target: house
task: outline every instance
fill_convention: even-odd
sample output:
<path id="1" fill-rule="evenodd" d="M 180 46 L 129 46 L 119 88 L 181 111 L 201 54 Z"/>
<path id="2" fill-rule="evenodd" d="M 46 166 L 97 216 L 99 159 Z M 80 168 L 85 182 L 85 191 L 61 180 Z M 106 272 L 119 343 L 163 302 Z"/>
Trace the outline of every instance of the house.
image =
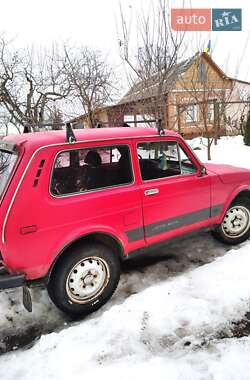
<path id="1" fill-rule="evenodd" d="M 192 137 L 200 135 L 210 135 L 216 127 L 219 135 L 235 132 L 247 111 L 250 94 L 250 83 L 227 76 L 208 53 L 196 53 L 194 56 L 175 65 L 163 75 L 156 73 L 150 77 L 134 84 L 124 97 L 116 104 L 96 110 L 95 114 L 96 122 L 114 126 L 126 122 L 133 121 L 134 126 L 149 119 L 156 119 L 159 115 L 164 121 L 164 128 L 175 130 L 187 137 Z M 86 114 L 72 120 L 73 126 L 78 127 L 87 127 L 87 119 Z"/>

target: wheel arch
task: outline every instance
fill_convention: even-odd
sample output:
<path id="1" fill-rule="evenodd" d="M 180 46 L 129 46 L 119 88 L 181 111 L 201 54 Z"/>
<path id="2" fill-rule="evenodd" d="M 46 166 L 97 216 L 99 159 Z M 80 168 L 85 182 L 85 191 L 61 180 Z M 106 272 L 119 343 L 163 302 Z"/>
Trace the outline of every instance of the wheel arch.
<path id="1" fill-rule="evenodd" d="M 246 198 L 250 200 L 250 187 L 246 186 L 244 186 L 234 190 L 227 199 L 224 204 L 224 206 L 222 210 L 221 211 L 219 218 L 218 223 L 221 223 L 228 209 L 232 203 L 233 202 L 236 200 Z"/>
<path id="2" fill-rule="evenodd" d="M 65 256 L 69 254 L 70 250 L 83 245 L 91 243 L 100 243 L 109 248 L 116 254 L 117 254 L 121 262 L 126 256 L 125 251 L 123 246 L 119 239 L 108 233 L 104 232 L 94 232 L 79 237 L 65 245 L 55 257 L 52 263 L 46 276 L 46 282 L 48 282 L 53 271 L 56 266 Z"/>
<path id="3" fill-rule="evenodd" d="M 234 230 L 235 224 L 231 225 L 230 218 L 225 220 L 225 216 L 228 210 L 232 207 L 238 212 L 238 208 L 240 208 L 243 206 L 249 210 L 250 210 L 250 188 L 245 188 L 240 190 L 242 191 L 235 192 L 233 197 L 230 197 L 230 199 L 225 206 L 223 211 L 222 218 L 219 224 L 215 225 L 215 227 L 212 231 L 213 236 L 218 240 L 222 242 L 227 244 L 234 245 L 241 243 L 248 239 L 250 236 L 250 226 L 249 221 L 250 219 L 249 214 L 244 218 L 239 220 L 243 220 L 243 223 L 236 226 L 237 228 L 239 225 L 240 229 L 238 230 Z M 233 218 L 235 214 L 232 214 Z"/>
<path id="4" fill-rule="evenodd" d="M 232 199 L 231 203 L 236 200 L 241 199 L 248 199 L 250 202 L 250 189 L 246 189 L 241 191 Z"/>

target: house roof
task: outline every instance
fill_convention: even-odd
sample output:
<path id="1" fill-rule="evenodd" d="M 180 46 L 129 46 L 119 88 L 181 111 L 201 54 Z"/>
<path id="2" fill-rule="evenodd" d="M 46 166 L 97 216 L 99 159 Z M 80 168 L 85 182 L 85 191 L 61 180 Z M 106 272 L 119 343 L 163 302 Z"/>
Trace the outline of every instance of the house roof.
<path id="1" fill-rule="evenodd" d="M 170 70 L 163 84 L 163 93 L 166 94 L 171 90 L 177 81 L 189 68 L 195 60 L 201 57 L 206 60 L 208 64 L 212 66 L 216 72 L 220 75 L 221 78 L 237 82 L 248 85 L 250 85 L 250 83 L 248 82 L 227 76 L 219 66 L 215 62 L 209 54 L 204 52 L 198 52 L 190 58 L 189 58 L 173 66 Z M 111 105 L 102 107 L 96 112 L 104 110 L 111 109 L 127 104 L 134 103 L 148 99 L 156 97 L 157 95 L 159 79 L 159 75 L 155 74 L 145 81 L 138 81 L 122 98 L 118 103 Z M 86 117 L 87 115 L 82 115 L 75 118 L 69 122 L 76 122 L 82 120 L 84 116 Z"/>
<path id="2" fill-rule="evenodd" d="M 249 85 L 250 85 L 250 82 L 245 81 L 235 78 L 227 76 L 215 62 L 211 57 L 210 55 L 206 53 L 202 53 L 201 56 L 217 71 L 222 77 L 227 79 L 230 80 L 244 84 Z"/>
<path id="3" fill-rule="evenodd" d="M 83 118 L 87 118 L 88 117 L 88 113 L 84 113 L 86 114 L 82 114 L 76 117 L 74 117 L 68 120 L 69 123 L 76 123 L 81 122 Z M 94 113 L 97 115 L 98 115 L 98 113 L 103 111 L 104 110 L 113 109 L 113 107 L 117 106 L 117 102 L 116 104 L 108 105 L 107 105 L 100 107 L 96 108 Z"/>
<path id="4" fill-rule="evenodd" d="M 245 81 L 237 79 L 238 78 L 234 78 L 230 77 L 229 79 L 233 80 L 233 81 L 248 85 L 250 85 L 250 82 Z"/>
<path id="5" fill-rule="evenodd" d="M 200 54 L 200 58 L 201 57 L 207 61 L 214 69 L 222 78 L 230 79 L 232 79 L 228 77 L 223 71 L 215 62 L 212 58 L 208 53 L 207 53 L 204 52 Z"/>
<path id="6" fill-rule="evenodd" d="M 132 102 L 136 102 L 142 100 L 154 97 L 157 95 L 159 81 L 161 80 L 158 73 L 156 73 L 149 78 L 145 80 L 137 82 L 127 93 L 119 102 L 118 104 L 123 104 Z M 174 85 L 183 73 L 187 71 L 187 70 L 197 58 L 201 54 L 197 53 L 195 55 L 173 66 L 169 71 L 162 85 L 164 94 L 168 92 Z"/>
<path id="7" fill-rule="evenodd" d="M 238 79 L 227 76 L 219 66 L 215 62 L 210 55 L 204 52 L 200 53 L 198 51 L 194 56 L 179 63 L 173 66 L 170 70 L 163 84 L 163 94 L 167 94 L 173 87 L 180 77 L 188 70 L 195 60 L 202 58 L 219 74 L 221 78 L 245 84 L 250 84 L 249 82 L 242 81 Z M 137 82 L 118 103 L 120 105 L 128 103 L 136 102 L 148 99 L 157 96 L 158 87 L 159 81 L 159 75 L 156 74 L 149 78 L 149 79 Z"/>

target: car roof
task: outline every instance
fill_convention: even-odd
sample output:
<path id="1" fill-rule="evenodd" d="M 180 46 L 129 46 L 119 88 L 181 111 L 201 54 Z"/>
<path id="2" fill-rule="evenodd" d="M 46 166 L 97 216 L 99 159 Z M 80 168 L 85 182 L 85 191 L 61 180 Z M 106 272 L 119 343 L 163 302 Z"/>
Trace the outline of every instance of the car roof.
<path id="1" fill-rule="evenodd" d="M 120 127 L 115 127 L 113 128 L 95 128 L 89 129 L 73 130 L 74 134 L 76 138 L 76 142 L 91 141 L 97 141 L 119 139 L 128 139 L 141 137 L 158 136 L 158 132 L 156 128 L 146 128 L 138 127 L 140 128 Z M 66 130 L 61 130 L 59 131 L 52 131 L 38 132 L 15 135 L 9 135 L 2 140 L 6 141 L 11 142 L 17 145 L 23 145 L 27 146 L 32 149 L 37 149 L 42 146 L 67 143 L 66 138 Z M 168 130 L 165 130 L 165 136 L 179 136 L 176 132 Z"/>

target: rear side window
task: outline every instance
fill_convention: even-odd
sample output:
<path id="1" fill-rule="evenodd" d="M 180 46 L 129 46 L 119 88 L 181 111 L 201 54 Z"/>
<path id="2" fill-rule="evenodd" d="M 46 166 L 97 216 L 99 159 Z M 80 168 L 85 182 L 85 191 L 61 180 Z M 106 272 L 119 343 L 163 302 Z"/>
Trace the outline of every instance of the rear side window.
<path id="1" fill-rule="evenodd" d="M 0 150 L 0 196 L 1 196 L 7 183 L 13 168 L 16 162 L 17 158 L 18 157 L 16 153 Z"/>
<path id="2" fill-rule="evenodd" d="M 50 190 L 52 194 L 56 196 L 80 193 L 96 189 L 100 189 L 132 183 L 133 179 L 130 151 L 128 146 L 124 145 L 116 145 L 112 146 L 99 147 L 88 149 L 83 149 L 64 151 L 58 154 L 55 160 L 51 179 Z"/>

